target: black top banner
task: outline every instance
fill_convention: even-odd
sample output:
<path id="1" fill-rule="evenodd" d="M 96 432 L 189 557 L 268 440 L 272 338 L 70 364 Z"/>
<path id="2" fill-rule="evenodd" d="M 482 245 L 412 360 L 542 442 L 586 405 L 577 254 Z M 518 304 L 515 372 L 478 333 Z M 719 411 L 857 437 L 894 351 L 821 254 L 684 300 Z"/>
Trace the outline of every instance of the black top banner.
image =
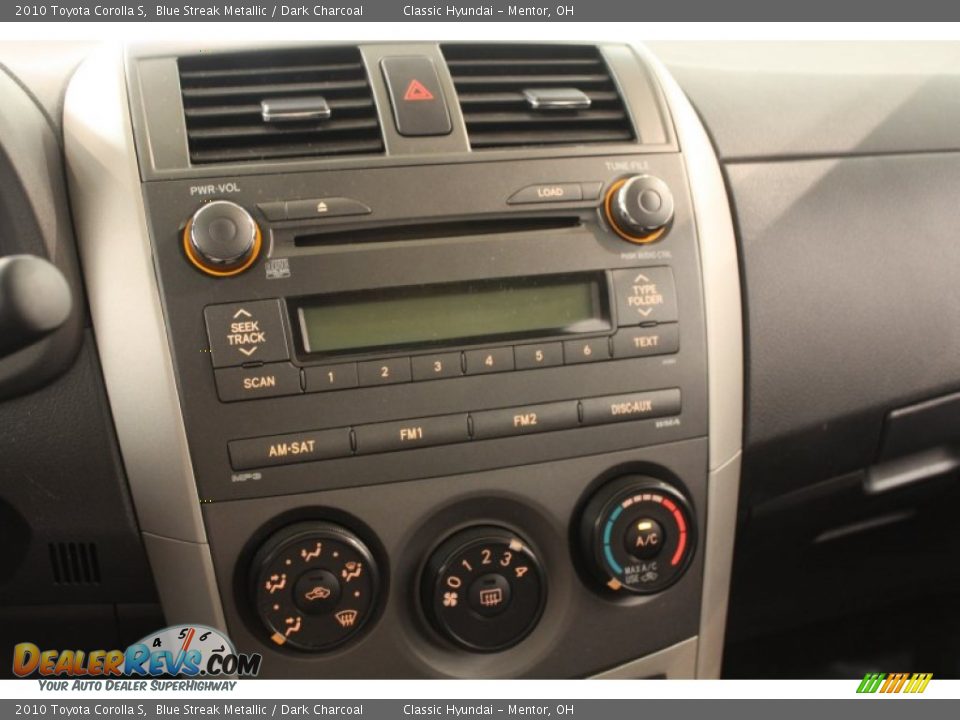
<path id="1" fill-rule="evenodd" d="M 755 21 L 841 21 L 845 22 L 880 21 L 947 21 L 960 19 L 960 4 L 945 3 L 941 0 L 915 0 L 910 3 L 820 0 L 808 0 L 802 3 L 773 3 L 762 0 L 674 0 L 655 2 L 648 0 L 545 0 L 541 2 L 498 0 L 470 2 L 406 2 L 402 0 L 336 0 L 319 3 L 307 2 L 303 4 L 248 0 L 184 2 L 122 2 L 118 0 L 101 0 L 97 2 L 66 0 L 62 2 L 42 2 L 30 4 L 4 4 L 0 9 L 0 21 L 77 21 L 100 22 L 108 21 L 315 22 L 357 21 L 378 22 L 428 21 L 441 22 L 668 22 L 683 21 L 732 22 Z"/>

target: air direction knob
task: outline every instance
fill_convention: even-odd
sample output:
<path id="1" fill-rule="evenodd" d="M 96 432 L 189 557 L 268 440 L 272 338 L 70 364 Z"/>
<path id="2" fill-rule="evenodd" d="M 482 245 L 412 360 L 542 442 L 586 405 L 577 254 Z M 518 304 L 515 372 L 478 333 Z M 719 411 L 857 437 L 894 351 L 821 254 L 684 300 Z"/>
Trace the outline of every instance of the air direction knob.
<path id="1" fill-rule="evenodd" d="M 268 640 L 280 647 L 310 652 L 327 651 L 343 644 L 358 634 L 371 618 L 378 600 L 380 577 L 374 556 L 359 537 L 344 527 L 325 522 L 303 522 L 283 529 L 269 539 L 254 558 L 251 579 L 252 599 Z"/>

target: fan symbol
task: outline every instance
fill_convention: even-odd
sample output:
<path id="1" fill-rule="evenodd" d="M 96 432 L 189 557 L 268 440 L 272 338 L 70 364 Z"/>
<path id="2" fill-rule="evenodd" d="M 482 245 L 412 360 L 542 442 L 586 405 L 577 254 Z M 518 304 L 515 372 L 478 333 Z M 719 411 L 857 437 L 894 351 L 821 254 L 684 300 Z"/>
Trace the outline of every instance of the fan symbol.
<path id="1" fill-rule="evenodd" d="M 458 603 L 458 593 L 454 592 L 445 592 L 443 599 L 443 607 L 456 607 Z"/>

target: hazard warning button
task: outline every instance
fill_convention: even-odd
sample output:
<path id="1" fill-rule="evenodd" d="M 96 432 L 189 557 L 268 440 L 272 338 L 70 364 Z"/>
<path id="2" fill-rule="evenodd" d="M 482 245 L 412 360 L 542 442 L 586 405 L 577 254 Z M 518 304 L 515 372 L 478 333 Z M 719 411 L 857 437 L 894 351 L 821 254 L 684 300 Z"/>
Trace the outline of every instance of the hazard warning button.
<path id="1" fill-rule="evenodd" d="M 384 58 L 380 64 L 389 93 L 397 130 L 401 135 L 413 137 L 448 135 L 452 130 L 452 125 L 435 66 L 432 60 L 425 56 L 399 56 Z"/>

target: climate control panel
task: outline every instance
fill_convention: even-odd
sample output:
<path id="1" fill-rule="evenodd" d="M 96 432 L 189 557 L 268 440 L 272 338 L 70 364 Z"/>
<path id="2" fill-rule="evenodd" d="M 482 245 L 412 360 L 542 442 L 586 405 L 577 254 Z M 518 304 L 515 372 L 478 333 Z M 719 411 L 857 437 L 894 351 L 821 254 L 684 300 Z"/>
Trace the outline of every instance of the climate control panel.
<path id="1" fill-rule="evenodd" d="M 466 653 L 500 653 L 518 645 L 535 631 L 549 602 L 550 573 L 585 564 L 591 572 L 580 580 L 587 590 L 601 596 L 662 593 L 679 580 L 690 565 L 696 550 L 696 519 L 688 499 L 676 486 L 647 475 L 625 474 L 605 482 L 582 503 L 582 510 L 572 523 L 579 534 L 567 557 L 546 564 L 530 539 L 535 533 L 479 521 L 442 538 L 422 559 L 412 559 L 421 570 L 409 579 L 415 588 L 417 613 L 427 620 L 424 636 L 431 642 Z M 388 592 L 374 554 L 357 534 L 343 526 L 319 519 L 297 522 L 275 533 L 255 552 L 249 572 L 252 604 L 261 625 L 259 635 L 280 649 L 323 654 L 352 642 L 376 614 L 380 596 Z"/>

